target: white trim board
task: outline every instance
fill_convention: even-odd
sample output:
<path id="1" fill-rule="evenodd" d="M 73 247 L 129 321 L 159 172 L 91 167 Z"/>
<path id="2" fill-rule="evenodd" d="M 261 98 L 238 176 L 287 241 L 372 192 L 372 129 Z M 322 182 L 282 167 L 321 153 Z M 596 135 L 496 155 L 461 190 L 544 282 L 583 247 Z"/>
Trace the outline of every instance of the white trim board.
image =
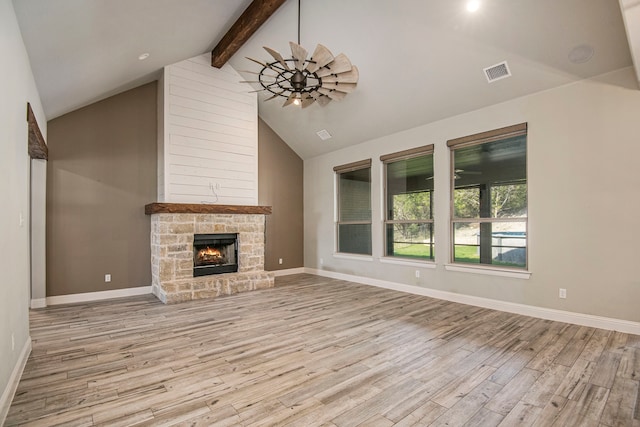
<path id="1" fill-rule="evenodd" d="M 37 299 L 32 299 L 30 304 L 30 308 L 33 309 L 43 308 L 47 306 L 47 299 L 45 298 L 39 298 Z"/>
<path id="2" fill-rule="evenodd" d="M 640 335 L 640 323 L 636 322 L 567 311 L 496 300 L 444 291 L 370 278 L 329 271 L 310 268 L 305 268 L 305 273 L 373 286 L 455 302 L 470 305 L 544 319 L 626 333 Z"/>
<path id="3" fill-rule="evenodd" d="M 144 286 L 140 287 L 130 288 L 93 292 L 55 296 L 46 297 L 46 305 L 56 305 L 74 303 L 96 301 L 100 300 L 124 297 L 131 296 L 151 294 L 151 286 Z"/>
<path id="4" fill-rule="evenodd" d="M 7 416 L 14 396 L 31 351 L 32 347 L 31 337 L 28 337 L 18 359 L 0 399 L 0 425 L 4 425 Z"/>

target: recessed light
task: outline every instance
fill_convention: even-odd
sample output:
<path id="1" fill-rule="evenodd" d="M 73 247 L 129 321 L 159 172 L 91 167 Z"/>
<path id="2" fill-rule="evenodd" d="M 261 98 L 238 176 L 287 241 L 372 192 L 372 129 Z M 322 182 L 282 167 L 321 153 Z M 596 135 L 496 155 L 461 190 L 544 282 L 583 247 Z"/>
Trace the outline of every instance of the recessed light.
<path id="1" fill-rule="evenodd" d="M 592 58 L 594 54 L 594 48 L 587 44 L 583 44 L 575 47 L 569 52 L 568 57 L 571 62 L 577 64 L 588 62 Z"/>
<path id="2" fill-rule="evenodd" d="M 324 129 L 319 131 L 318 130 L 317 135 L 323 140 L 327 140 L 333 137 L 332 136 L 326 129 Z"/>
<path id="3" fill-rule="evenodd" d="M 476 12 L 480 7 L 480 1 L 478 0 L 469 0 L 466 5 L 466 8 L 468 12 Z"/>
<path id="4" fill-rule="evenodd" d="M 139 60 L 142 61 L 147 59 L 150 55 L 150 54 L 145 52 L 145 53 L 140 54 L 138 57 Z"/>

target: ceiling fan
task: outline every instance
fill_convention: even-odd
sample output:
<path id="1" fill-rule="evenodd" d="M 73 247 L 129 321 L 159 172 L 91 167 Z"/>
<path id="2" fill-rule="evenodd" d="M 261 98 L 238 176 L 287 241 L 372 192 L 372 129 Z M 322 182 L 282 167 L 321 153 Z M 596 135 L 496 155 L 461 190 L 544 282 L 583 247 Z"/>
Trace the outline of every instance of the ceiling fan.
<path id="1" fill-rule="evenodd" d="M 480 175 L 483 173 L 480 171 L 474 171 L 462 169 L 455 169 L 454 172 L 454 179 L 460 179 L 462 174 L 463 175 Z"/>
<path id="2" fill-rule="evenodd" d="M 260 72 L 244 71 L 258 76 L 258 81 L 244 81 L 244 83 L 259 83 L 263 88 L 253 92 L 267 91 L 272 94 L 266 101 L 281 97 L 287 98 L 282 107 L 293 104 L 305 108 L 317 101 L 323 107 L 333 100 L 340 100 L 355 90 L 359 77 L 358 70 L 343 53 L 335 56 L 323 44 L 318 44 L 311 57 L 307 59 L 308 51 L 300 45 L 300 0 L 298 0 L 298 43 L 290 42 L 291 58 L 286 59 L 277 51 L 265 46 L 264 48 L 272 57 L 274 61 L 261 61 L 251 58 L 247 58 L 263 67 Z"/>

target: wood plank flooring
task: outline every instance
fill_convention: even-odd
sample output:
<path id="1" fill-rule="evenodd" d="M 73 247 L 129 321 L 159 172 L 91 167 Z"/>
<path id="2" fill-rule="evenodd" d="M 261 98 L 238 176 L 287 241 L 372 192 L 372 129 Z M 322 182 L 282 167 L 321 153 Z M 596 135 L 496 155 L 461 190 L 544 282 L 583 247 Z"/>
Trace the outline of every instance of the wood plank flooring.
<path id="1" fill-rule="evenodd" d="M 626 334 L 520 316 L 311 275 L 278 277 L 275 288 L 225 297 L 165 306 L 151 296 L 52 307 L 31 312 L 32 351 L 6 421 L 6 426 L 145 426 L 149 425 L 230 426 L 622 426 L 640 427 L 640 336 Z"/>

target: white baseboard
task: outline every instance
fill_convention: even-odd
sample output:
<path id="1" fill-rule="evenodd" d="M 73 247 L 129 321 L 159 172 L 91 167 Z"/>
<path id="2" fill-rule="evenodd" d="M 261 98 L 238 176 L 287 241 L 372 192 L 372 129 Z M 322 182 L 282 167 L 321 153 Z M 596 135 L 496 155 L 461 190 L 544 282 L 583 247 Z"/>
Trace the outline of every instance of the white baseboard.
<path id="1" fill-rule="evenodd" d="M 94 292 L 74 294 L 55 296 L 46 297 L 46 305 L 55 305 L 93 301 L 139 295 L 151 294 L 152 290 L 152 286 L 145 286 L 141 287 L 129 288 Z"/>
<path id="2" fill-rule="evenodd" d="M 32 348 L 31 338 L 28 337 L 18 359 L 5 388 L 0 398 L 0 425 L 4 425 L 7 416 L 13 399 L 29 356 Z"/>
<path id="3" fill-rule="evenodd" d="M 438 290 L 411 285 L 397 283 L 382 280 L 311 268 L 304 268 L 306 273 L 394 290 L 465 304 L 539 318 L 544 319 L 626 333 L 640 335 L 640 323 L 631 321 L 573 312 L 490 299 Z"/>
<path id="4" fill-rule="evenodd" d="M 297 274 L 302 274 L 306 272 L 306 270 L 303 266 L 298 268 L 286 269 L 282 270 L 278 270 L 270 271 L 270 273 L 273 273 L 275 277 L 282 276 Z"/>
<path id="5" fill-rule="evenodd" d="M 43 308 L 47 307 L 47 299 L 45 298 L 40 298 L 36 299 L 31 299 L 30 308 L 33 309 Z"/>

